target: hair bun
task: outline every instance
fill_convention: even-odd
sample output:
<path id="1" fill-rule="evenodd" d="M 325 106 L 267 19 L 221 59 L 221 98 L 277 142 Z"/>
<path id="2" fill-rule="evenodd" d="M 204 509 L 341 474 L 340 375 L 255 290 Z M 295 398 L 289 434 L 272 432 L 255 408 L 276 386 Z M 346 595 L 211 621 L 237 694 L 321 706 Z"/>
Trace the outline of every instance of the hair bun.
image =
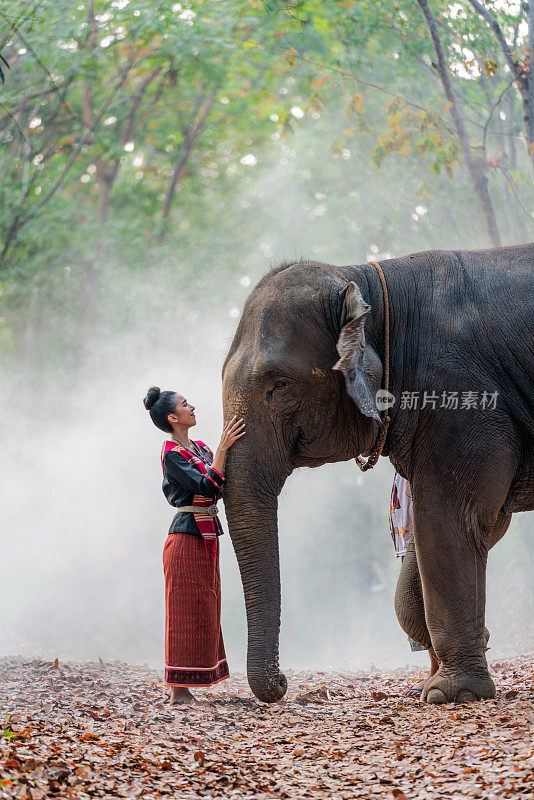
<path id="1" fill-rule="evenodd" d="M 143 401 L 145 408 L 150 411 L 150 410 L 155 404 L 158 400 L 160 396 L 161 392 L 159 387 L 153 386 L 149 388 L 146 396 Z"/>

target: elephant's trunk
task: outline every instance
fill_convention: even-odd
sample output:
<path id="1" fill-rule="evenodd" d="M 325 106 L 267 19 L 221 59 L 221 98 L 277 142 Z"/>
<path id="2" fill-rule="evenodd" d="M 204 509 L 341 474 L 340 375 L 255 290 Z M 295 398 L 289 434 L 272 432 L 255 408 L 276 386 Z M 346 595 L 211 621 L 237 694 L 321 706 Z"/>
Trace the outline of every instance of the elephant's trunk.
<path id="1" fill-rule="evenodd" d="M 281 602 L 277 518 L 277 496 L 273 495 L 258 497 L 250 477 L 243 473 L 235 459 L 229 458 L 226 470 L 227 481 L 224 496 L 226 514 L 243 584 L 248 628 L 247 674 L 250 687 L 257 698 L 265 702 L 275 702 L 285 695 L 287 687 L 286 677 L 279 671 L 279 642 Z"/>

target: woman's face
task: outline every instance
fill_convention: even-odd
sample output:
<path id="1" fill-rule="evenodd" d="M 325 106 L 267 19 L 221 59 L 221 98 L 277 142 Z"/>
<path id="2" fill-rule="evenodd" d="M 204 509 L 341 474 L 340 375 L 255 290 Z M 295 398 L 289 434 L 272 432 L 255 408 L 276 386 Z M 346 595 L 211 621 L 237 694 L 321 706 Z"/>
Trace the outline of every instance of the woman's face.
<path id="1" fill-rule="evenodd" d="M 188 402 L 186 398 L 177 393 L 176 398 L 175 414 L 171 414 L 167 417 L 172 425 L 178 425 L 182 427 L 191 427 L 196 425 L 196 418 L 194 412 L 195 407 Z"/>

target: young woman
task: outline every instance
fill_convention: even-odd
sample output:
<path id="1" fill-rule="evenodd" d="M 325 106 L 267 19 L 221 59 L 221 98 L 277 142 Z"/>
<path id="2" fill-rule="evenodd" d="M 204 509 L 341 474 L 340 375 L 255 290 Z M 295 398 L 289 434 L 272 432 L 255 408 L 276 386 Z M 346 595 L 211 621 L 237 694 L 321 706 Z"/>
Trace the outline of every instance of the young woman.
<path id="1" fill-rule="evenodd" d="M 224 426 L 220 442 L 215 454 L 201 441 L 190 441 L 189 431 L 196 423 L 195 408 L 179 393 L 151 387 L 143 401 L 155 425 L 170 436 L 163 442 L 161 457 L 163 476 L 163 491 L 168 501 L 176 510 L 163 551 L 166 607 L 165 648 L 165 683 L 171 687 L 170 703 L 190 703 L 196 701 L 188 687 L 213 685 L 229 677 L 220 622 L 221 604 L 218 537 L 223 533 L 218 516 L 217 505 L 224 483 L 224 464 L 227 451 L 245 432 L 245 423 L 235 417 Z"/>

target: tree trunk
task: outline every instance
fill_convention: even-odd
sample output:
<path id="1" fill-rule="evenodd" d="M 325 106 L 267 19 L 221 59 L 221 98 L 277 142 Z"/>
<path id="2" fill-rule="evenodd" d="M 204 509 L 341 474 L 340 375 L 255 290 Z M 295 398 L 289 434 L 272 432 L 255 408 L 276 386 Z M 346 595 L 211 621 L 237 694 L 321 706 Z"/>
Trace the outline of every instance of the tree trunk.
<path id="1" fill-rule="evenodd" d="M 86 269 L 84 299 L 84 319 L 86 330 L 91 329 L 96 318 L 96 312 L 99 286 L 101 277 L 104 271 L 108 251 L 106 239 L 106 226 L 108 219 L 110 195 L 114 179 L 105 169 L 101 163 L 97 169 L 97 179 L 99 183 L 99 192 L 97 214 L 96 218 L 98 225 L 94 250 L 94 262 Z"/>
<path id="2" fill-rule="evenodd" d="M 528 151 L 532 167 L 534 168 L 534 74 L 533 70 L 534 62 L 534 2 L 522 3 L 521 7 L 526 7 L 528 30 L 526 44 L 526 61 L 525 68 L 514 59 L 512 48 L 507 42 L 503 32 L 497 20 L 489 10 L 478 0 L 469 0 L 472 6 L 488 24 L 493 32 L 503 53 L 511 75 L 515 77 L 518 90 L 522 100 L 524 129 Z"/>
<path id="3" fill-rule="evenodd" d="M 34 348 L 36 337 L 36 329 L 37 317 L 38 299 L 39 291 L 38 286 L 34 286 L 31 292 L 24 334 L 24 360 L 31 364 L 34 354 Z"/>
<path id="4" fill-rule="evenodd" d="M 528 148 L 532 166 L 534 167 L 534 0 L 530 0 L 527 7 L 527 21 L 528 25 L 527 48 L 527 65 L 528 71 L 523 80 L 524 86 L 523 98 L 524 114 L 524 121 Z"/>
<path id="5" fill-rule="evenodd" d="M 437 58 L 437 68 L 449 106 L 468 173 L 476 195 L 481 206 L 485 222 L 487 235 L 492 246 L 500 246 L 500 239 L 496 217 L 488 187 L 485 160 L 474 156 L 471 147 L 464 119 L 456 98 L 443 48 L 435 19 L 426 0 L 418 0 L 426 21 L 433 43 Z"/>
<path id="6" fill-rule="evenodd" d="M 15 215 L 6 233 L 2 249 L 0 255 L 0 268 L 2 268 L 12 243 L 13 243 L 21 226 L 20 223 L 20 216 Z"/>
<path id="7" fill-rule="evenodd" d="M 498 117 L 495 126 L 495 134 L 497 142 L 502 154 L 501 159 L 501 164 L 504 169 L 503 177 L 504 183 L 502 190 L 503 194 L 503 202 L 508 219 L 508 235 L 506 244 L 511 244 L 528 243 L 529 239 L 526 230 L 521 214 L 524 213 L 517 203 L 513 201 L 507 177 L 515 168 L 512 157 L 508 150 L 508 141 L 504 124 Z M 513 135 L 510 138 L 510 144 L 513 145 Z"/>
<path id="8" fill-rule="evenodd" d="M 192 151 L 195 141 L 199 134 L 213 104 L 217 90 L 213 89 L 208 95 L 203 105 L 204 91 L 200 94 L 195 105 L 194 115 L 186 130 L 183 148 L 179 158 L 176 163 L 169 184 L 165 197 L 162 212 L 162 225 L 158 239 L 161 244 L 165 238 L 166 228 L 166 224 L 175 194 L 177 185 Z M 197 116 L 197 109 L 200 104 L 201 106 Z"/>

